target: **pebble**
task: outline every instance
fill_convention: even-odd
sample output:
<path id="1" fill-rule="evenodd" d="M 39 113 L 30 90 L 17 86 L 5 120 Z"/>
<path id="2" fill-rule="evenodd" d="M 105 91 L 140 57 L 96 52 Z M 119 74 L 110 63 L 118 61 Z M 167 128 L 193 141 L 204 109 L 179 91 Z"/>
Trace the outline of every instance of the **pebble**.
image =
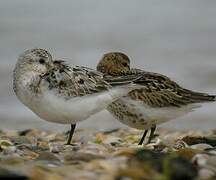
<path id="1" fill-rule="evenodd" d="M 27 176 L 21 173 L 16 172 L 3 167 L 0 167 L 0 179 L 4 180 L 11 179 L 23 180 L 27 180 L 28 178 Z"/>
<path id="2" fill-rule="evenodd" d="M 48 152 L 41 152 L 37 158 L 35 159 L 39 161 L 39 160 L 48 161 L 60 161 L 59 158 L 52 153 Z"/>
<path id="3" fill-rule="evenodd" d="M 215 176 L 215 173 L 211 170 L 203 168 L 199 170 L 199 175 L 200 179 L 210 179 Z"/>
<path id="4" fill-rule="evenodd" d="M 13 146 L 13 143 L 11 141 L 7 140 L 0 140 L 0 149 L 4 150 L 5 149 L 10 148 L 8 147 Z"/>
<path id="5" fill-rule="evenodd" d="M 100 159 L 104 159 L 104 157 L 102 156 L 88 153 L 76 152 L 72 153 L 70 153 L 69 155 L 69 153 L 64 156 L 64 160 L 66 164 L 70 164 L 71 163 L 73 164 L 74 161 L 78 161 L 89 162 L 93 160 Z"/>
<path id="6" fill-rule="evenodd" d="M 197 149 L 203 151 L 207 149 L 209 149 L 213 148 L 211 145 L 207 144 L 194 144 L 196 145 L 191 145 L 190 148 L 195 149 Z"/>
<path id="7" fill-rule="evenodd" d="M 159 137 L 156 138 L 156 142 L 146 145 L 140 146 L 136 144 L 143 132 L 132 129 L 117 129 L 113 131 L 96 133 L 92 131 L 85 130 L 77 131 L 78 133 L 73 140 L 77 144 L 69 145 L 65 145 L 65 133 L 58 133 L 50 131 L 42 131 L 34 129 L 20 131 L 0 131 L 0 180 L 4 177 L 13 177 L 19 179 L 31 179 L 36 180 L 39 176 L 41 180 L 79 179 L 127 179 L 158 179 L 159 176 L 162 179 L 214 179 L 216 176 L 216 161 L 215 136 L 214 131 L 205 132 L 197 131 L 176 131 L 164 129 L 158 129 Z M 84 138 L 89 136 L 91 138 Z"/>
<path id="8" fill-rule="evenodd" d="M 120 144 L 124 142 L 121 140 L 122 139 L 114 136 L 109 136 L 102 142 L 105 144 L 109 144 L 113 146 L 119 145 Z"/>
<path id="9" fill-rule="evenodd" d="M 30 144 L 33 143 L 29 140 L 30 139 L 24 136 L 19 136 L 17 137 L 13 137 L 12 140 L 15 145 L 26 144 Z"/>
<path id="10" fill-rule="evenodd" d="M 63 146 L 60 144 L 56 143 L 53 143 L 49 144 L 49 146 L 50 152 L 55 153 L 61 153 L 59 152 L 63 151 Z"/>
<path id="11" fill-rule="evenodd" d="M 181 140 L 179 140 L 172 146 L 173 150 L 178 150 L 183 149 L 188 147 L 188 145 L 185 141 Z"/>

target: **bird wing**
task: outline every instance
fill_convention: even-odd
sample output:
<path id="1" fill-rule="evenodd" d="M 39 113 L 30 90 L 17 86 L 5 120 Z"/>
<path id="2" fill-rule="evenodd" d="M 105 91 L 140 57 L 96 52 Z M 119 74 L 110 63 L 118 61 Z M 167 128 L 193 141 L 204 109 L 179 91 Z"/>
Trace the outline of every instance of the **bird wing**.
<path id="1" fill-rule="evenodd" d="M 140 78 L 134 82 L 142 86 L 142 88 L 139 88 L 131 91 L 129 94 L 130 97 L 135 100 L 140 100 L 152 107 L 165 107 L 172 106 L 179 107 L 192 103 L 198 103 L 202 102 L 213 101 L 215 100 L 215 96 L 206 94 L 204 93 L 195 92 L 181 87 L 176 83 L 167 77 L 161 74 L 142 71 L 138 69 L 131 69 L 131 73 L 134 74 L 142 74 L 142 78 Z"/>
<path id="2" fill-rule="evenodd" d="M 124 75 L 118 75 L 114 76 L 112 75 L 108 75 L 104 74 L 103 79 L 111 85 L 113 86 L 117 85 L 121 85 L 133 83 L 139 79 L 143 77 L 142 76 L 141 74 L 127 74 L 126 76 Z"/>
<path id="3" fill-rule="evenodd" d="M 80 66 L 74 66 L 72 67 L 68 65 L 63 61 L 59 60 L 57 60 L 53 62 L 54 66 L 44 77 L 45 80 L 48 84 L 49 89 L 55 90 L 58 95 L 63 96 L 67 99 L 78 96 L 83 96 L 108 90 L 109 89 L 116 86 L 127 85 L 141 77 L 142 76 L 138 77 L 137 75 L 133 75 L 129 78 L 120 77 L 116 77 L 110 78 L 111 77 L 106 77 L 101 73 L 95 70 L 86 67 Z"/>
<path id="4" fill-rule="evenodd" d="M 100 73 L 96 71 L 89 68 L 78 66 L 74 66 L 72 67 L 68 65 L 63 61 L 59 60 L 57 60 L 53 62 L 54 66 L 44 77 L 45 80 L 48 84 L 49 89 L 55 90 L 58 94 L 65 97 L 70 99 L 72 97 L 78 96 L 82 96 L 99 92 L 106 90 L 111 87 L 107 82 L 103 80 L 103 75 Z"/>

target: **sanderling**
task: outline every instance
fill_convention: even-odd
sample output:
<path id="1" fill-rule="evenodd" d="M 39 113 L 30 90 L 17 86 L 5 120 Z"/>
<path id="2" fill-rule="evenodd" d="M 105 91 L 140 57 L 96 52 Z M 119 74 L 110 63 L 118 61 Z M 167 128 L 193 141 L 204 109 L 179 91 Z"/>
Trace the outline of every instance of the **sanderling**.
<path id="1" fill-rule="evenodd" d="M 145 130 L 143 135 L 138 145 L 142 145 L 149 129 L 151 129 L 150 136 L 148 142 L 149 144 L 153 138 L 156 125 L 184 115 L 189 112 L 193 111 L 194 108 L 200 107 L 200 103 L 204 102 L 215 101 L 215 96 L 202 93 L 196 92 L 183 88 L 169 78 L 163 75 L 157 73 L 149 72 L 144 71 L 139 69 L 130 69 L 130 61 L 127 55 L 119 52 L 112 52 L 104 55 L 100 61 L 97 66 L 97 70 L 103 73 L 107 76 L 105 79 L 107 78 L 125 75 L 126 76 L 133 74 L 141 75 L 142 77 L 135 82 L 142 86 L 128 93 L 128 95 L 117 100 L 108 106 L 107 110 L 116 118 L 123 123 L 129 126 L 137 129 L 141 129 Z"/>
<path id="2" fill-rule="evenodd" d="M 135 76 L 131 76 L 131 78 L 114 78 L 108 82 L 104 81 L 101 73 L 86 67 L 76 66 L 70 66 L 65 64 L 64 61 L 57 60 L 53 60 L 51 54 L 47 51 L 43 49 L 32 49 L 26 51 L 19 56 L 14 72 L 14 90 L 19 100 L 41 118 L 50 122 L 66 124 L 71 124 L 71 129 L 67 143 L 70 144 L 77 122 L 86 119 L 92 115 L 104 109 L 112 102 L 122 96 L 127 94 L 132 89 L 134 89 L 133 85 L 129 84 L 133 80 Z"/>

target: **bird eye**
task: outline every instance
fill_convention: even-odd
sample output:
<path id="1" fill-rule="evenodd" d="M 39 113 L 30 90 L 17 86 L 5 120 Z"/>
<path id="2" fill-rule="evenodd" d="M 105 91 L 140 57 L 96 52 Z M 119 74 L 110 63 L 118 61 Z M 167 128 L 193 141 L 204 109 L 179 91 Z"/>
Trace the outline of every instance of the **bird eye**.
<path id="1" fill-rule="evenodd" d="M 45 60 L 43 59 L 39 59 L 39 63 L 42 64 L 46 63 L 45 62 Z"/>
<path id="2" fill-rule="evenodd" d="M 129 65 L 126 63 L 122 63 L 123 66 L 126 67 Z"/>

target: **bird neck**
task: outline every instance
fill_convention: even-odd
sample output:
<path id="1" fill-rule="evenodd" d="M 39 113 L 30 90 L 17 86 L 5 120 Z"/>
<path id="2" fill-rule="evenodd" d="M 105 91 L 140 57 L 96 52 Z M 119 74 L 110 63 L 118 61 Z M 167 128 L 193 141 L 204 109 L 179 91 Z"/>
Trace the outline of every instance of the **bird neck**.
<path id="1" fill-rule="evenodd" d="M 19 98 L 24 102 L 27 97 L 28 99 L 31 97 L 37 96 L 40 88 L 39 89 L 40 81 L 41 81 L 40 74 L 37 72 L 29 71 L 25 71 L 21 69 L 15 69 L 14 74 L 14 78 L 13 85 L 14 91 L 18 97 Z"/>

